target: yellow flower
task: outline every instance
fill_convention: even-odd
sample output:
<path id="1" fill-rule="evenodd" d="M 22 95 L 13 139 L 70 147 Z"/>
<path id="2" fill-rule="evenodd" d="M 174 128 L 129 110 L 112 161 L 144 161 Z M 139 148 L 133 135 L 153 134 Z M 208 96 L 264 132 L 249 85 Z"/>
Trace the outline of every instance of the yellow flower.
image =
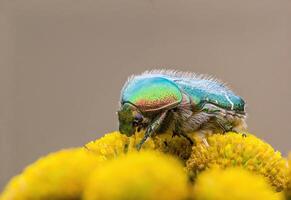
<path id="1" fill-rule="evenodd" d="M 283 200 L 283 195 L 280 193 L 275 193 L 270 186 L 263 177 L 254 174 L 247 171 L 242 168 L 229 168 L 225 170 L 214 168 L 199 174 L 195 186 L 194 184 L 193 196 L 195 200 L 262 200 Z"/>
<path id="2" fill-rule="evenodd" d="M 131 152 L 124 156 L 120 156 L 119 158 L 108 161 L 94 171 L 89 180 L 84 192 L 83 200 L 132 200 L 136 199 L 141 200 L 150 200 L 161 199 L 174 200 L 185 199 L 188 193 L 187 177 L 180 163 L 171 157 L 152 151 L 144 151 L 140 152 Z"/>
<path id="3" fill-rule="evenodd" d="M 286 160 L 282 158 L 280 152 L 274 150 L 270 145 L 250 134 L 244 137 L 240 134 L 230 132 L 224 135 L 218 134 L 208 136 L 207 139 L 209 146 L 208 146 L 202 142 L 197 142 L 197 145 L 193 147 L 192 153 L 186 164 L 187 170 L 195 177 L 200 172 L 208 168 L 217 167 L 223 168 L 239 166 L 264 176 L 268 179 L 271 184 L 275 187 L 277 191 L 280 191 L 286 187 L 286 173 L 287 169 Z"/>
<path id="4" fill-rule="evenodd" d="M 143 131 L 130 137 L 123 135 L 118 132 L 113 132 L 107 134 L 101 138 L 95 141 L 93 141 L 85 145 L 85 148 L 101 156 L 105 159 L 111 159 L 128 152 L 132 152 L 136 151 L 136 146 L 140 141 L 144 135 Z M 144 145 L 142 146 L 142 150 L 156 150 L 165 153 L 173 155 L 185 161 L 190 157 L 192 147 L 189 141 L 183 137 L 175 136 L 173 138 L 172 133 L 162 133 L 164 134 L 159 134 L 153 137 L 148 139 Z"/>
<path id="5" fill-rule="evenodd" d="M 77 148 L 73 149 L 64 150 L 50 154 L 40 159 L 25 169 L 23 173 L 13 178 L 7 185 L 0 198 L 2 200 L 49 200 L 80 199 L 81 194 L 86 180 L 91 171 L 102 161 L 102 159 L 82 148 Z"/>
<path id="6" fill-rule="evenodd" d="M 288 200 L 291 200 L 291 154 L 290 152 L 288 159 L 289 157 L 288 161 L 289 165 L 287 166 L 289 166 L 288 171 L 288 182 L 286 192 L 286 196 Z"/>

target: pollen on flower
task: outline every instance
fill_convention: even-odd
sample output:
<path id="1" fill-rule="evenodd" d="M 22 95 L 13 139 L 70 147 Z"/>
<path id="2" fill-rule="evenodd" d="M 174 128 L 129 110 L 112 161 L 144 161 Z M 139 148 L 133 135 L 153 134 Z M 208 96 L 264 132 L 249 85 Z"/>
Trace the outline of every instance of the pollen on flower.
<path id="1" fill-rule="evenodd" d="M 95 141 L 93 141 L 85 145 L 86 149 L 95 153 L 100 156 L 101 156 L 105 159 L 111 159 L 116 157 L 125 153 L 132 152 L 136 151 L 136 145 L 140 142 L 144 135 L 144 132 L 137 133 L 130 137 L 123 135 L 118 132 L 113 132 L 107 134 L 101 138 Z M 185 162 L 190 156 L 192 150 L 192 146 L 190 142 L 186 138 L 179 136 L 175 136 L 171 133 L 165 132 L 167 133 L 158 134 L 148 139 L 143 146 L 141 150 L 154 150 L 175 156 Z"/>
<path id="2" fill-rule="evenodd" d="M 84 146 L 88 151 L 92 152 L 97 155 L 103 157 L 104 160 L 106 160 L 114 158 L 122 154 L 126 153 L 129 145 L 129 138 L 125 135 L 123 135 L 116 131 L 111 133 L 106 134 L 102 137 L 101 138 L 94 141 L 92 141 L 88 143 Z"/>
<path id="3" fill-rule="evenodd" d="M 90 173 L 103 159 L 81 148 L 76 148 L 74 149 L 62 150 L 48 155 L 42 158 L 30 165 L 19 175 L 13 178 L 8 184 L 4 190 L 0 198 L 2 200 L 27 200 L 52 199 L 56 200 L 71 199 L 80 199 L 84 186 L 86 180 Z"/>
<path id="4" fill-rule="evenodd" d="M 192 153 L 186 164 L 186 168 L 191 175 L 195 178 L 199 172 L 203 171 L 208 168 L 218 167 L 221 168 L 234 167 L 239 166 L 266 177 L 270 184 L 275 187 L 278 192 L 286 188 L 287 182 L 286 174 L 287 172 L 287 164 L 285 159 L 281 156 L 280 152 L 274 150 L 270 145 L 250 134 L 243 138 L 241 134 L 231 133 L 231 132 L 224 135 L 218 134 L 208 136 L 207 139 L 209 146 L 201 142 L 197 142 L 197 146 L 193 146 Z"/>
<path id="5" fill-rule="evenodd" d="M 231 168 L 225 169 L 213 168 L 199 174 L 194 187 L 192 195 L 195 200 L 234 200 L 232 199 L 241 200 L 256 200 L 260 199 L 269 200 L 283 200 L 283 193 L 276 193 L 270 185 L 266 181 L 262 176 L 257 175 L 242 168 Z"/>
<path id="6" fill-rule="evenodd" d="M 105 162 L 103 166 L 97 168 L 90 177 L 90 178 L 85 189 L 83 199 L 86 200 L 93 200 L 102 199 L 107 200 L 128 199 L 151 200 L 159 199 L 176 200 L 181 200 L 186 198 L 188 194 L 188 189 L 187 177 L 181 164 L 175 159 L 171 157 L 155 151 L 142 151 L 140 152 L 132 152 L 115 159 Z"/>

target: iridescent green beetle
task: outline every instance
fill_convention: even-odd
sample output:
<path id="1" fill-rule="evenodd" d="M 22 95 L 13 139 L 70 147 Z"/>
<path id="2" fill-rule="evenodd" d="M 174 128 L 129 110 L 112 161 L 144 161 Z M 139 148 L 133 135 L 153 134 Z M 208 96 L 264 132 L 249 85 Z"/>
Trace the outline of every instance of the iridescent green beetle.
<path id="1" fill-rule="evenodd" d="M 155 70 L 151 71 L 147 71 L 140 75 L 130 77 L 122 89 L 121 96 L 120 108 L 118 112 L 119 124 L 119 129 L 121 133 L 130 136 L 145 128 L 145 136 L 138 145 L 136 149 L 140 149 L 144 142 L 155 133 L 171 130 L 174 134 L 183 136 L 187 138 L 191 141 L 186 133 L 197 131 L 201 133 L 208 132 L 224 132 L 231 131 L 242 132 L 246 131 L 246 125 L 245 120 L 246 116 L 245 109 L 245 103 L 243 99 L 235 94 L 222 83 L 214 79 L 204 76 L 174 71 L 164 70 Z"/>

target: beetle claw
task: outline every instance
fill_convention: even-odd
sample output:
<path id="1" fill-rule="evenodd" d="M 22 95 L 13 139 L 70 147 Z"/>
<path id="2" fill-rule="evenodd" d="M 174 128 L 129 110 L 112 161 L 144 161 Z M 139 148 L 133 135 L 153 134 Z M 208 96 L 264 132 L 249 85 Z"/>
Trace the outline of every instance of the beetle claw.
<path id="1" fill-rule="evenodd" d="M 140 126 L 137 128 L 137 132 L 140 132 L 141 131 L 141 127 Z"/>
<path id="2" fill-rule="evenodd" d="M 176 131 L 173 131 L 172 134 L 172 138 L 176 136 L 180 136 L 179 135 Z"/>

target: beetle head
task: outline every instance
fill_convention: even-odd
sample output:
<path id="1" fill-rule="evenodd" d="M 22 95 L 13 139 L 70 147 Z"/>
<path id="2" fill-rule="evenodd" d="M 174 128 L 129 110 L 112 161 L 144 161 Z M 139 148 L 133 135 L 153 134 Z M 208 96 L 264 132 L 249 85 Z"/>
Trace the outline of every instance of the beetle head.
<path id="1" fill-rule="evenodd" d="M 145 128 L 147 123 L 146 122 L 147 120 L 141 113 L 138 109 L 138 108 L 133 105 L 129 103 L 124 103 L 118 112 L 119 124 L 119 129 L 120 133 L 130 136 L 134 134 L 137 129 L 138 133 L 140 130 Z"/>

